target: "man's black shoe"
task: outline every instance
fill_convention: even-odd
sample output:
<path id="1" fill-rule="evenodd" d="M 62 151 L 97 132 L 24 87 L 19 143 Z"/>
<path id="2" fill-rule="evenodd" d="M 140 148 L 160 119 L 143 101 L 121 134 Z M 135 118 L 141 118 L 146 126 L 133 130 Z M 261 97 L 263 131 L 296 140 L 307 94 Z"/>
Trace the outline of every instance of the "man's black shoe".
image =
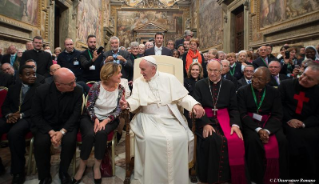
<path id="1" fill-rule="evenodd" d="M 25 181 L 25 174 L 13 174 L 12 184 L 23 184 Z"/>
<path id="2" fill-rule="evenodd" d="M 61 181 L 61 184 L 72 184 L 72 182 L 71 177 L 67 174 L 69 173 L 59 173 L 59 177 Z"/>
<path id="3" fill-rule="evenodd" d="M 52 182 L 52 180 L 51 175 L 50 177 L 46 177 L 45 179 L 40 180 L 39 184 L 51 184 Z"/>

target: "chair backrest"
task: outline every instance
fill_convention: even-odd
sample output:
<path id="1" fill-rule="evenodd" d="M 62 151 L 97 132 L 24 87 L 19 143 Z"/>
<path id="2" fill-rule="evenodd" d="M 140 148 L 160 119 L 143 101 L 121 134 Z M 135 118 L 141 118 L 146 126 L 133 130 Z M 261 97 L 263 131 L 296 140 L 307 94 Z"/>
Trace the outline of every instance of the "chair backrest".
<path id="1" fill-rule="evenodd" d="M 86 82 L 87 86 L 90 88 L 93 86 L 96 81 L 90 81 Z"/>
<path id="2" fill-rule="evenodd" d="M 183 70 L 183 61 L 180 59 L 169 56 L 153 55 L 152 58 L 153 56 L 156 60 L 157 64 L 157 70 L 163 72 L 168 73 L 173 75 L 183 84 L 184 77 Z M 144 58 L 139 58 L 135 60 L 134 61 L 134 80 L 139 77 L 141 76 L 140 71 L 139 64 L 142 60 Z"/>
<path id="3" fill-rule="evenodd" d="M 3 86 L 0 86 L 0 119 L 2 116 L 2 105 L 6 97 L 8 90 L 9 89 Z"/>

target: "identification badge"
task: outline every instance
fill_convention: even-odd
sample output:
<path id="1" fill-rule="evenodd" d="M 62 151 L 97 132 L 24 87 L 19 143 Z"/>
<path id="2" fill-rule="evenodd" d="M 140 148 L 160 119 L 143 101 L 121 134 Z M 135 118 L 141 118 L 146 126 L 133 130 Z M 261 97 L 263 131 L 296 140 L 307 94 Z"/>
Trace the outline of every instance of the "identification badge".
<path id="1" fill-rule="evenodd" d="M 75 65 L 79 65 L 79 60 L 78 62 L 77 60 L 72 63 Z"/>
<path id="2" fill-rule="evenodd" d="M 193 59 L 193 63 L 197 63 L 198 61 L 198 59 Z"/>
<path id="3" fill-rule="evenodd" d="M 258 114 L 254 113 L 253 115 L 253 119 L 260 121 L 262 120 L 262 116 Z"/>
<path id="4" fill-rule="evenodd" d="M 89 70 L 95 70 L 95 65 L 93 65 L 89 67 Z"/>

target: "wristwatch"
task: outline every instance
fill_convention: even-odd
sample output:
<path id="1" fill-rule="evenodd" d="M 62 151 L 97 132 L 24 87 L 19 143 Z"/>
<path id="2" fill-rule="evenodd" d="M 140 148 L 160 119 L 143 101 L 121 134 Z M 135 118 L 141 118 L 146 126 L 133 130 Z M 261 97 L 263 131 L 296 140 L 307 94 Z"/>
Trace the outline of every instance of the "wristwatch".
<path id="1" fill-rule="evenodd" d="M 20 119 L 23 119 L 23 115 L 24 114 L 20 113 Z"/>
<path id="2" fill-rule="evenodd" d="M 65 135 L 66 132 L 62 129 L 59 131 L 63 134 L 61 135 Z"/>

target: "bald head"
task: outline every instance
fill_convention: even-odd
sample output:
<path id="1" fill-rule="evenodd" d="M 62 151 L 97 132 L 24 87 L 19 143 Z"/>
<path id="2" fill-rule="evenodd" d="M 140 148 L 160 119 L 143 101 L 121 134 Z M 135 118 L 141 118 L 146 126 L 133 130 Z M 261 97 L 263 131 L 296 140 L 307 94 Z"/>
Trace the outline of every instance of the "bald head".
<path id="1" fill-rule="evenodd" d="M 12 67 L 13 66 L 8 63 L 4 63 L 4 65 L 3 63 L 1 67 L 3 72 L 9 74 L 10 75 L 14 75 L 14 68 Z"/>
<path id="2" fill-rule="evenodd" d="M 209 79 L 213 82 L 218 82 L 221 78 L 221 72 L 223 68 L 222 64 L 219 62 L 215 60 L 211 61 L 207 64 L 207 70 Z"/>
<path id="3" fill-rule="evenodd" d="M 65 50 L 69 53 L 73 51 L 74 49 L 74 47 L 73 40 L 69 38 L 66 38 L 64 42 Z"/>
<path id="4" fill-rule="evenodd" d="M 256 69 L 253 75 L 252 81 L 252 85 L 254 89 L 260 90 L 264 89 L 265 86 L 269 83 L 270 79 L 270 73 L 267 67 L 260 67 Z"/>
<path id="5" fill-rule="evenodd" d="M 76 86 L 76 79 L 73 72 L 70 70 L 66 68 L 60 68 L 54 72 L 53 78 L 55 83 L 58 90 L 62 92 L 68 92 L 73 91 L 75 86 Z"/>
<path id="6" fill-rule="evenodd" d="M 54 74 L 57 70 L 61 68 L 62 67 L 58 64 L 54 64 L 50 66 L 50 75 L 54 75 Z"/>

